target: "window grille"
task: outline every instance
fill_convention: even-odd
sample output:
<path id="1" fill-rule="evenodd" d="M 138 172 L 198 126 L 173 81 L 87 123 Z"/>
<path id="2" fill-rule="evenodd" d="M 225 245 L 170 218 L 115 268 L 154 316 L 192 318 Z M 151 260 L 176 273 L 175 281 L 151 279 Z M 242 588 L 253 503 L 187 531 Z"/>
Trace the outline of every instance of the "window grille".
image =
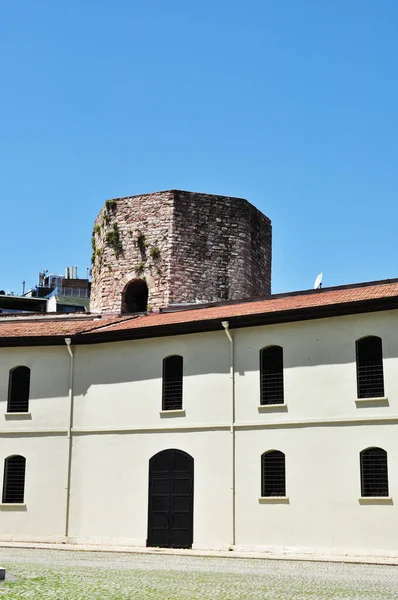
<path id="1" fill-rule="evenodd" d="M 371 398 L 384 397 L 383 357 L 382 352 L 382 341 L 380 337 L 374 336 L 369 336 L 356 341 L 357 384 L 357 388 L 358 398 Z"/>
<path id="2" fill-rule="evenodd" d="M 182 409 L 183 387 L 183 357 L 176 355 L 165 358 L 163 361 L 163 382 L 162 405 L 162 410 L 177 410 Z"/>
<path id="3" fill-rule="evenodd" d="M 285 465 L 285 456 L 283 452 L 275 451 L 264 452 L 261 458 L 261 494 L 263 497 L 276 496 L 286 496 Z"/>
<path id="4" fill-rule="evenodd" d="M 28 412 L 29 408 L 30 375 L 30 368 L 23 366 L 19 366 L 10 370 L 9 377 L 9 384 L 8 395 L 7 412 Z"/>
<path id="5" fill-rule="evenodd" d="M 389 496 L 388 481 L 387 452 L 381 448 L 373 447 L 362 451 L 360 455 L 361 481 L 361 493 L 362 497 L 383 496 Z"/>
<path id="6" fill-rule="evenodd" d="M 283 348 L 279 346 L 271 346 L 267 348 L 263 348 L 260 352 L 260 405 L 275 404 L 284 404 L 284 398 L 283 363 Z"/>
<path id="7" fill-rule="evenodd" d="M 15 455 L 16 456 L 11 456 L 5 459 L 4 468 L 3 492 L 2 501 L 4 503 L 24 503 L 25 472 L 26 460 L 23 456 Z"/>

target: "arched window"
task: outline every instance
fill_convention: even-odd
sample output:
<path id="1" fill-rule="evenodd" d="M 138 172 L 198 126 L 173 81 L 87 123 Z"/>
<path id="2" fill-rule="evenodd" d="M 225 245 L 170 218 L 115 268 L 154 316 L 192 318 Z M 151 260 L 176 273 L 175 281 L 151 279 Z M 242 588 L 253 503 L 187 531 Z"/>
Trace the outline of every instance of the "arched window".
<path id="1" fill-rule="evenodd" d="M 270 346 L 260 350 L 260 405 L 275 404 L 284 404 L 283 363 L 283 348 L 279 346 Z"/>
<path id="2" fill-rule="evenodd" d="M 3 486 L 2 503 L 24 503 L 25 472 L 26 460 L 24 456 L 15 455 L 6 458 L 4 464 L 4 473 Z"/>
<path id="3" fill-rule="evenodd" d="M 148 294 L 148 287 L 144 279 L 134 279 L 128 283 L 123 292 L 122 307 L 122 313 L 147 312 Z"/>
<path id="4" fill-rule="evenodd" d="M 261 493 L 262 497 L 277 496 L 286 496 L 285 459 L 285 455 L 282 451 L 273 450 L 264 453 L 261 457 Z"/>
<path id="5" fill-rule="evenodd" d="M 356 341 L 357 388 L 358 398 L 371 398 L 384 397 L 383 357 L 382 350 L 382 341 L 380 337 L 374 336 L 368 336 Z"/>
<path id="6" fill-rule="evenodd" d="M 165 358 L 163 361 L 163 378 L 162 401 L 162 410 L 178 410 L 182 409 L 183 389 L 183 356 L 174 355 Z"/>
<path id="7" fill-rule="evenodd" d="M 28 412 L 29 408 L 30 375 L 30 369 L 25 366 L 19 366 L 10 370 L 9 375 L 8 401 L 7 406 L 7 412 Z"/>
<path id="8" fill-rule="evenodd" d="M 384 496 L 389 496 L 387 457 L 387 452 L 381 448 L 375 447 L 374 447 L 363 450 L 360 454 L 361 484 L 361 497 Z"/>

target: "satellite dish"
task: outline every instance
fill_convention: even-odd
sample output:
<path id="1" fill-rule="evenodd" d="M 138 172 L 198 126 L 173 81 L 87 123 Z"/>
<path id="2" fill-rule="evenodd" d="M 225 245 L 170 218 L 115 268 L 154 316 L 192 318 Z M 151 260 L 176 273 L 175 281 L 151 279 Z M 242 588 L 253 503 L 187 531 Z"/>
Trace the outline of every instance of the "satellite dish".
<path id="1" fill-rule="evenodd" d="M 322 282 L 323 274 L 322 272 L 317 275 L 317 276 L 314 283 L 314 289 L 320 289 L 322 286 Z"/>

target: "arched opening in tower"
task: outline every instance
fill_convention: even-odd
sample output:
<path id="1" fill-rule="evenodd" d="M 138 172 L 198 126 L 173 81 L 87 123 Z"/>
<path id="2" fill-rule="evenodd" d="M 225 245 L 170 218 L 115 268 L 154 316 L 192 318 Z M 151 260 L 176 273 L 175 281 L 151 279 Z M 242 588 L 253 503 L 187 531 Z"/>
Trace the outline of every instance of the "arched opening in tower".
<path id="1" fill-rule="evenodd" d="M 148 294 L 148 287 L 144 279 L 134 279 L 126 285 L 123 295 L 122 308 L 122 313 L 147 312 Z"/>

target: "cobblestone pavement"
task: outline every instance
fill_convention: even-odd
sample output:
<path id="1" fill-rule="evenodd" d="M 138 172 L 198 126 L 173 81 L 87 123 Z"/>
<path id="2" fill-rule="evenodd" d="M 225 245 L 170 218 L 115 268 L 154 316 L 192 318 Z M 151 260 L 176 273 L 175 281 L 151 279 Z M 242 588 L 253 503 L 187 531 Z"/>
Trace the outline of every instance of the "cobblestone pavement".
<path id="1" fill-rule="evenodd" d="M 342 600 L 398 600 L 398 567 L 357 564 L 315 563 L 296 561 L 226 558 L 212 558 L 142 554 L 113 553 L 0 548 L 0 565 L 6 567 L 10 580 L 0 584 L 0 598 L 16 598 L 70 600 L 122 600 L 126 599 L 199 600 Z"/>

